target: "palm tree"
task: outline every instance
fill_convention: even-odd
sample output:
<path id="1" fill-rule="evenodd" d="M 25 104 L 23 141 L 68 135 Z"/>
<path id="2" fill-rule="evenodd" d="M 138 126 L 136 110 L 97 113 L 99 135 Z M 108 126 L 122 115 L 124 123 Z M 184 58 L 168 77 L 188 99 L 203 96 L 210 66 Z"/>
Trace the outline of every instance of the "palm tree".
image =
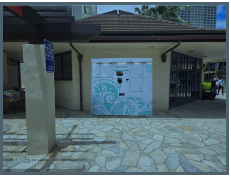
<path id="1" fill-rule="evenodd" d="M 135 8 L 135 12 L 137 12 L 142 15 L 150 16 L 151 14 L 149 12 L 149 6 L 147 5 L 142 5 L 142 8 L 140 9 L 137 7 Z"/>
<path id="2" fill-rule="evenodd" d="M 135 8 L 135 12 L 139 12 L 138 13 L 143 15 L 150 16 L 161 19 L 166 20 L 172 21 L 180 23 L 183 23 L 187 25 L 191 25 L 191 23 L 184 20 L 180 17 L 177 13 L 183 10 L 190 10 L 190 7 L 188 6 L 159 6 L 148 8 L 148 6 L 142 6 L 142 10 L 141 11 L 137 8 Z"/>

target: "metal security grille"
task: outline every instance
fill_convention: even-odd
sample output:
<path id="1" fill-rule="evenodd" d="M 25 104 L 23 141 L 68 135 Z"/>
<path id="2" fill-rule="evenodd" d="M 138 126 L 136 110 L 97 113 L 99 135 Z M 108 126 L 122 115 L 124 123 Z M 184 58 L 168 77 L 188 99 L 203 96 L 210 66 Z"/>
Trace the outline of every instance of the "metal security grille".
<path id="1" fill-rule="evenodd" d="M 171 61 L 170 82 L 170 99 L 169 108 L 171 108 L 182 105 L 200 98 L 200 92 L 201 72 L 202 60 L 197 58 L 186 55 L 176 52 L 172 52 L 171 55 Z"/>

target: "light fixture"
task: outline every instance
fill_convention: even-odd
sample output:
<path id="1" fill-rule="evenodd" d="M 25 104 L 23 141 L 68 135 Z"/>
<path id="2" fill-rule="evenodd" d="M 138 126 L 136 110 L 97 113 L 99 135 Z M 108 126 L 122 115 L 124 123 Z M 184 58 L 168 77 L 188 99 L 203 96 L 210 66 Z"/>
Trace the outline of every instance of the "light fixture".
<path id="1" fill-rule="evenodd" d="M 95 47 L 91 46 L 88 48 L 92 48 L 91 49 Z"/>
<path id="2" fill-rule="evenodd" d="M 208 56 L 204 56 L 202 57 L 206 57 Z"/>
<path id="3" fill-rule="evenodd" d="M 154 46 L 150 46 L 149 48 L 154 48 Z"/>
<path id="4" fill-rule="evenodd" d="M 187 51 L 190 52 L 195 52 L 193 51 Z"/>

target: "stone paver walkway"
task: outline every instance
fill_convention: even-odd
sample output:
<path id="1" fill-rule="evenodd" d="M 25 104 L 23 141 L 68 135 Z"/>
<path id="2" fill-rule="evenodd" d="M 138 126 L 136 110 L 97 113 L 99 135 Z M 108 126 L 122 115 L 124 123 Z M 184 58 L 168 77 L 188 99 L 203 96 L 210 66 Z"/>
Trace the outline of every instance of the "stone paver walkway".
<path id="1" fill-rule="evenodd" d="M 3 119 L 3 171 L 8 172 L 226 172 L 226 119 L 183 119 L 175 118 L 171 119 L 163 118 L 159 119 L 155 118 L 69 118 L 56 118 L 56 132 L 57 144 L 49 154 L 39 155 L 27 155 L 27 145 L 26 124 L 25 119 Z"/>

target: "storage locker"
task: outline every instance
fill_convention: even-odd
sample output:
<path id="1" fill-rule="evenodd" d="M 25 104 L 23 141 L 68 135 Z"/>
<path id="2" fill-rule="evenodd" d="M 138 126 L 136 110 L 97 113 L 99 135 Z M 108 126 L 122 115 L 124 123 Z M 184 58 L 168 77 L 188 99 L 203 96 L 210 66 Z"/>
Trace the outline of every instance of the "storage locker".
<path id="1" fill-rule="evenodd" d="M 148 58 L 108 58 L 106 59 L 92 59 L 92 89 L 91 87 L 92 97 L 91 101 L 92 103 L 92 115 L 152 115 L 152 59 Z"/>

